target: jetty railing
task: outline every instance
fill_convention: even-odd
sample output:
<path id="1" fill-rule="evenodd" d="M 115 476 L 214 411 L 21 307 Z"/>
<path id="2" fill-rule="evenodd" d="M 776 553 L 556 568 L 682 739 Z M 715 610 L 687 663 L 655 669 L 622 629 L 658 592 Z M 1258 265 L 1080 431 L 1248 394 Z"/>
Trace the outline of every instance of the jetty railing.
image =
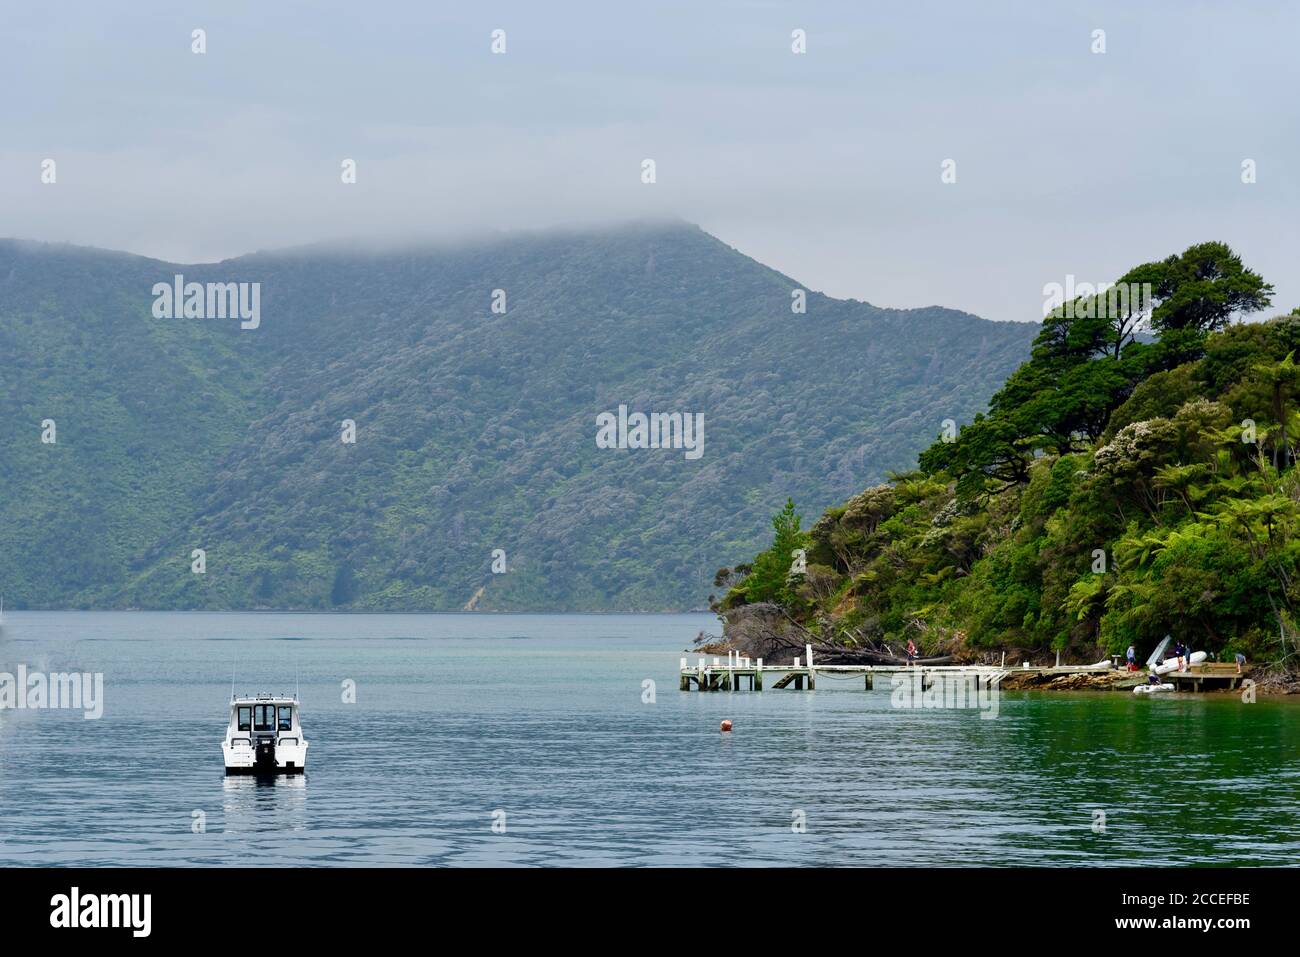
<path id="1" fill-rule="evenodd" d="M 971 681 L 975 686 L 996 687 L 1009 671 L 1005 667 L 978 665 L 927 665 L 815 664 L 811 645 L 805 645 L 805 656 L 796 656 L 791 665 L 766 664 L 762 658 L 752 659 L 731 651 L 725 656 L 700 656 L 693 666 L 687 657 L 680 658 L 679 679 L 680 690 L 714 691 L 719 690 L 763 690 L 765 676 L 777 678 L 772 687 L 815 690 L 819 674 L 829 678 L 862 678 L 865 690 L 872 690 L 875 675 L 918 674 L 923 688 L 931 687 L 936 677 L 951 676 Z"/>

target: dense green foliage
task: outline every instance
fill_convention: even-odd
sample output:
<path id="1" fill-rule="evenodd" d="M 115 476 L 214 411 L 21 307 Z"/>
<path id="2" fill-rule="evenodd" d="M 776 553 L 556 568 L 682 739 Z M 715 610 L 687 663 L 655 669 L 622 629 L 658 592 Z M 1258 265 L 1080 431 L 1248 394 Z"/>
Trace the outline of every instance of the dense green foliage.
<path id="1" fill-rule="evenodd" d="M 787 605 L 797 602 L 795 587 L 801 564 L 806 570 L 806 555 L 800 556 L 801 551 L 806 552 L 807 537 L 801 530 L 802 516 L 797 513 L 793 499 L 787 499 L 785 507 L 772 518 L 774 536 L 772 545 L 760 554 L 746 571 L 741 586 L 747 602 L 772 602 Z M 727 569 L 720 573 L 725 577 Z"/>
<path id="2" fill-rule="evenodd" d="M 678 609 L 701 605 L 717 556 L 761 548 L 769 516 L 792 490 L 818 510 L 912 462 L 939 418 L 969 419 L 1028 351 L 1033 325 L 989 322 L 947 309 L 890 310 L 808 294 L 806 314 L 791 312 L 793 282 L 691 226 L 671 225 L 485 241 L 451 248 L 375 251 L 320 248 L 248 256 L 220 264 L 182 267 L 118 253 L 16 242 L 0 242 L 0 588 L 10 607 L 458 609 L 481 590 L 477 608 L 555 610 Z M 181 271 L 187 280 L 261 282 L 261 328 L 242 332 L 234 320 L 153 319 L 151 287 Z M 623 405 L 646 411 L 699 411 L 705 415 L 704 455 L 688 461 L 681 451 L 597 449 L 595 416 Z M 207 551 L 206 574 L 191 574 L 193 548 Z M 57 444 L 39 442 L 44 419 L 57 422 Z M 492 549 L 505 550 L 508 573 L 492 574 Z M 356 445 L 339 441 L 344 418 L 357 424 Z M 494 288 L 508 295 L 505 315 L 490 311 Z"/>
<path id="3" fill-rule="evenodd" d="M 1170 633 L 1210 652 L 1246 654 L 1287 664 L 1296 650 L 1295 612 L 1300 605 L 1300 473 L 1294 468 L 1300 425 L 1300 316 L 1231 325 L 1229 315 L 1265 308 L 1272 289 L 1221 244 L 1205 244 L 1133 272 L 1153 281 L 1152 339 L 1135 336 L 1141 315 L 1098 316 L 1098 309 L 1059 310 L 1046 321 L 1030 356 L 980 414 L 953 439 L 937 442 L 920 455 L 920 469 L 864 491 L 822 515 L 807 535 L 807 570 L 794 578 L 787 597 L 753 594 L 752 576 L 738 575 L 720 606 L 729 610 L 756 600 L 781 601 L 792 616 L 830 641 L 876 645 L 913 638 L 925 649 L 978 655 L 982 650 L 1064 651 L 1084 661 L 1134 645 L 1143 652 Z"/>

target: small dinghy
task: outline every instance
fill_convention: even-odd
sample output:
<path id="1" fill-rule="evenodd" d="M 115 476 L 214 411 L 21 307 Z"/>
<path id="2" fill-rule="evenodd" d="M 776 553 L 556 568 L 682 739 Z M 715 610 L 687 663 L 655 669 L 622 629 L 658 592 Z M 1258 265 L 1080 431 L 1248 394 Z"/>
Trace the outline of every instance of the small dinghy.
<path id="1" fill-rule="evenodd" d="M 1171 692 L 1175 690 L 1175 685 L 1171 683 L 1163 683 L 1159 684 L 1149 684 L 1139 685 L 1133 688 L 1133 693 L 1138 694 L 1150 694 L 1164 692 Z"/>
<path id="2" fill-rule="evenodd" d="M 296 696 L 278 695 L 236 696 L 232 694 L 228 729 L 222 746 L 226 773 L 283 774 L 303 774 L 308 743 L 303 736 L 300 724 L 299 703 Z"/>

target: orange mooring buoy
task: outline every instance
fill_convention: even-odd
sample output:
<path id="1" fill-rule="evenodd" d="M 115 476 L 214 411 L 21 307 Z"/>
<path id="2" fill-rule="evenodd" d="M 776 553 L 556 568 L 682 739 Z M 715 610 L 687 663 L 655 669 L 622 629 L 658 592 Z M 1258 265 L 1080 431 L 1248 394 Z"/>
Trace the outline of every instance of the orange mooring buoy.
<path id="1" fill-rule="evenodd" d="M 732 722 L 729 720 L 723 719 L 720 727 L 722 732 L 730 732 L 732 729 Z"/>

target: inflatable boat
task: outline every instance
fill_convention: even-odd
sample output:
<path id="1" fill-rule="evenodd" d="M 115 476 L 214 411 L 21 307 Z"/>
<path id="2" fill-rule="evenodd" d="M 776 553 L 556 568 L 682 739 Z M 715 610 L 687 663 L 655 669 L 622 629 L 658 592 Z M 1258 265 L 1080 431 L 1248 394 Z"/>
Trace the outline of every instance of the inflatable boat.
<path id="1" fill-rule="evenodd" d="M 1167 674 L 1178 670 L 1178 659 L 1175 657 L 1169 657 L 1162 663 L 1155 666 L 1154 670 L 1156 674 Z M 1207 658 L 1207 654 L 1202 651 L 1197 651 L 1184 658 L 1185 663 L 1189 666 L 1204 663 Z"/>
<path id="2" fill-rule="evenodd" d="M 1139 685 L 1133 688 L 1134 694 L 1150 694 L 1162 692 L 1171 692 L 1175 690 L 1175 685 L 1171 683 L 1163 683 L 1157 685 L 1149 684 Z"/>

